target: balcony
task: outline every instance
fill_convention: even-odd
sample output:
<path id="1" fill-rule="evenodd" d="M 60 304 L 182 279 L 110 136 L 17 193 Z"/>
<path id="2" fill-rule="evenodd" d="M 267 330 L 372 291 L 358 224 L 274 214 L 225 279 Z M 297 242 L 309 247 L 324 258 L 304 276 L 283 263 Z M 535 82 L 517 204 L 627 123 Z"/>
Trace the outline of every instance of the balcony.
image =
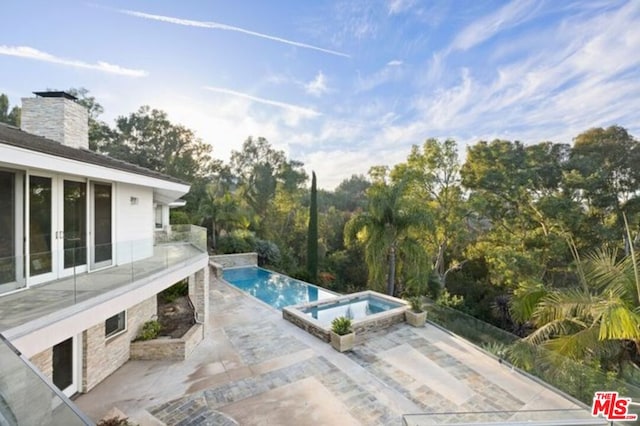
<path id="1" fill-rule="evenodd" d="M 88 272 L 81 272 L 73 266 L 68 276 L 25 288 L 24 283 L 16 282 L 15 286 L 22 289 L 0 297 L 0 330 L 10 339 L 26 334 L 31 329 L 36 329 L 95 305 L 106 302 L 113 298 L 149 284 L 159 277 L 170 276 L 171 272 L 197 264 L 206 264 L 208 258 L 206 248 L 206 229 L 191 225 L 173 225 L 164 231 L 156 233 L 154 240 L 143 240 L 119 242 L 115 246 L 89 248 L 96 251 L 105 250 L 114 253 L 113 259 L 116 265 Z M 24 265 L 23 259 L 6 258 L 0 260 L 0 266 L 15 265 Z M 86 256 L 87 248 L 73 248 L 78 257 Z M 32 255 L 31 262 L 36 255 Z"/>

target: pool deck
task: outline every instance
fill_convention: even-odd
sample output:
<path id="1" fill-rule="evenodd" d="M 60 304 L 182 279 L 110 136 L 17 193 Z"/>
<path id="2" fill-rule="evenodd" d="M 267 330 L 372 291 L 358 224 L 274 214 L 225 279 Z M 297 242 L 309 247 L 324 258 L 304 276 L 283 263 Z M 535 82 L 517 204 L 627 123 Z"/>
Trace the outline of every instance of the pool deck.
<path id="1" fill-rule="evenodd" d="M 506 411 L 583 408 L 540 384 L 499 363 L 465 341 L 449 334 L 430 324 L 423 328 L 413 328 L 403 323 L 367 336 L 351 353 L 339 354 L 327 344 L 282 319 L 281 313 L 221 281 L 212 278 L 210 300 L 211 315 L 205 339 L 184 362 L 130 361 L 90 392 L 77 398 L 76 405 L 96 421 L 115 407 L 142 425 L 278 425 L 282 424 L 402 425 L 402 414 L 473 411 Z M 502 419 L 507 421 L 510 415 L 504 414 Z"/>

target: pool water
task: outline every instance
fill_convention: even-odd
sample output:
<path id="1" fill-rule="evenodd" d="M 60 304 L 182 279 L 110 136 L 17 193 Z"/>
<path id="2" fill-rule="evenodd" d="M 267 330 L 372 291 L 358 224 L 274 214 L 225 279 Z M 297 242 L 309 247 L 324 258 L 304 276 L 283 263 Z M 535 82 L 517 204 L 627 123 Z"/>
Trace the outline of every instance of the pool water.
<path id="1" fill-rule="evenodd" d="M 353 298 L 337 300 L 335 303 L 329 303 L 303 308 L 301 310 L 304 314 L 317 320 L 324 325 L 330 324 L 333 319 L 340 316 L 344 316 L 356 320 L 404 306 L 403 304 L 383 299 L 374 295 L 368 294 Z"/>
<path id="2" fill-rule="evenodd" d="M 277 309 L 281 309 L 287 306 L 327 299 L 336 297 L 335 293 L 329 291 L 313 285 L 270 271 L 257 267 L 243 267 L 241 268 L 224 269 L 223 274 L 223 278 L 227 282 Z"/>

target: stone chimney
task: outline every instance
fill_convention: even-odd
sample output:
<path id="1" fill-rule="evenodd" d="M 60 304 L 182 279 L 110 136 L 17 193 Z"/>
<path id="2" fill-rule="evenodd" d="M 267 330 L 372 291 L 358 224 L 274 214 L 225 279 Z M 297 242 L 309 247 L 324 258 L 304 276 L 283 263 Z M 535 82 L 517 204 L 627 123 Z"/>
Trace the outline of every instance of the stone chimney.
<path id="1" fill-rule="evenodd" d="M 85 107 L 77 103 L 77 98 L 65 92 L 57 91 L 49 91 L 47 92 L 34 92 L 36 98 L 22 98 L 21 127 L 26 132 L 45 137 L 71 147 L 88 149 L 88 112 Z"/>

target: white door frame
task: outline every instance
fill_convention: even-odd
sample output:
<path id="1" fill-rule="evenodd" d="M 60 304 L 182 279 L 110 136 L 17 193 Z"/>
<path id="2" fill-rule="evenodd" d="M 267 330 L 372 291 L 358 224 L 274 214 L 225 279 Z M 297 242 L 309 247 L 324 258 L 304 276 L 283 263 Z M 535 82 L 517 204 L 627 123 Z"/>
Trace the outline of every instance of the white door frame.
<path id="1" fill-rule="evenodd" d="M 89 206 L 88 213 L 89 213 L 88 224 L 89 228 L 88 235 L 88 240 L 90 248 L 88 255 L 88 265 L 89 271 L 94 271 L 106 268 L 116 264 L 115 217 L 115 200 L 116 196 L 115 189 L 115 182 L 88 180 L 89 193 L 88 202 Z M 96 263 L 95 259 L 95 190 L 95 184 L 102 185 L 109 185 L 111 188 L 111 260 Z"/>
<path id="2" fill-rule="evenodd" d="M 87 271 L 87 265 L 89 261 L 89 252 L 88 248 L 89 242 L 87 231 L 88 226 L 85 225 L 85 233 L 87 236 L 85 239 L 85 246 L 87 246 L 86 260 L 85 264 L 74 267 L 66 268 L 64 266 L 65 259 L 64 258 L 64 236 L 65 238 L 64 231 L 64 181 L 71 181 L 85 184 L 85 204 L 86 206 L 86 201 L 89 197 L 89 190 L 88 183 L 86 178 L 63 175 L 59 175 L 58 178 L 59 193 L 58 206 L 59 215 L 58 226 L 60 239 L 58 239 L 58 245 L 57 249 L 60 254 L 58 257 L 58 277 L 60 278 L 70 276 L 76 273 L 83 273 Z M 88 216 L 88 210 L 85 210 L 85 224 L 89 223 Z"/>
<path id="3" fill-rule="evenodd" d="M 77 393 L 81 390 L 82 370 L 82 333 L 70 337 L 72 340 L 72 358 L 71 373 L 72 371 L 71 384 L 66 388 L 60 390 L 68 397 L 70 397 Z M 53 347 L 51 349 L 53 352 Z"/>
<path id="4" fill-rule="evenodd" d="M 25 178 L 25 251 L 27 258 L 25 264 L 25 273 L 28 286 L 29 286 L 57 279 L 58 252 L 57 248 L 58 244 L 58 211 L 57 207 L 58 191 L 57 179 L 54 174 L 43 172 L 32 172 L 27 170 Z M 51 271 L 41 274 L 35 276 L 31 276 L 31 246 L 30 242 L 31 232 L 30 190 L 31 180 L 31 176 L 38 177 L 47 178 L 51 180 L 51 210 L 50 215 L 51 227 L 50 232 L 51 232 L 49 244 L 51 252 Z"/>

